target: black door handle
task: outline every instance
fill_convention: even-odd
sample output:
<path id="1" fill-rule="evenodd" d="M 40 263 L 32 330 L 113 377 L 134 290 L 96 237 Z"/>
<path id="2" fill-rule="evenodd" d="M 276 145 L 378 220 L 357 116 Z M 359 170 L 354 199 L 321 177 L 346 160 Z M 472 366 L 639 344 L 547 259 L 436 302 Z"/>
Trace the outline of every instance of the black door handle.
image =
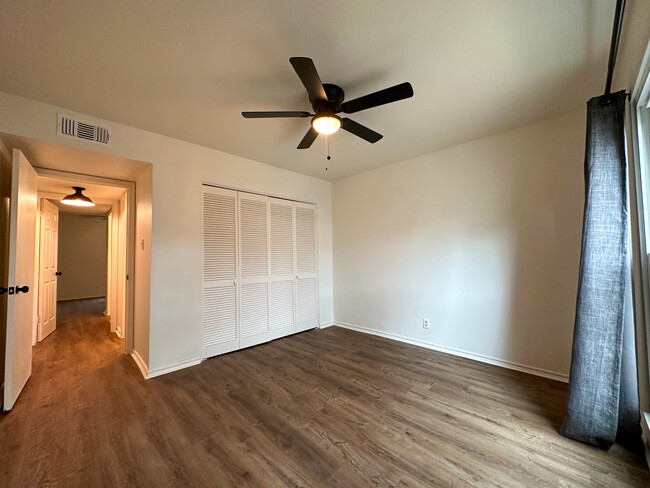
<path id="1" fill-rule="evenodd" d="M 21 292 L 24 293 L 28 293 L 29 289 L 30 288 L 26 285 L 25 285 L 21 287 L 15 286 L 16 294 L 17 294 Z"/>
<path id="2" fill-rule="evenodd" d="M 63 274 L 59 271 L 58 271 L 56 272 L 55 273 L 56 276 L 60 276 Z"/>
<path id="3" fill-rule="evenodd" d="M 0 295 L 2 295 L 10 291 L 9 290 L 9 289 L 4 287 L 0 287 Z"/>

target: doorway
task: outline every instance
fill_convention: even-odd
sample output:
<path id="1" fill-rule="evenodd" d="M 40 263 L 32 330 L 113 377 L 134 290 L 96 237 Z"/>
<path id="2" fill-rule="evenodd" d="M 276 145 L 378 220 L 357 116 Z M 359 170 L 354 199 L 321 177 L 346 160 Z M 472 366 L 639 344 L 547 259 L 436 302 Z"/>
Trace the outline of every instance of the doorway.
<path id="1" fill-rule="evenodd" d="M 132 210 L 128 200 L 133 190 L 132 183 L 59 171 L 36 168 L 39 209 L 36 258 L 37 262 L 35 281 L 38 285 L 35 299 L 36 319 L 33 329 L 33 344 L 45 340 L 48 335 L 56 329 L 56 310 L 63 304 L 68 311 L 86 309 L 81 303 L 79 308 L 67 302 L 88 300 L 96 308 L 100 302 L 110 325 L 110 331 L 124 340 L 124 352 L 129 353 L 132 346 L 131 321 L 133 315 L 129 303 L 128 269 L 129 259 L 129 215 Z M 83 193 L 96 204 L 91 207 L 79 207 L 63 204 L 60 199 L 73 191 L 71 187 L 83 185 Z"/>
<path id="2" fill-rule="evenodd" d="M 106 271 L 106 296 L 109 302 L 104 311 L 112 321 L 112 327 L 124 337 L 119 348 L 133 357 L 141 372 L 145 375 L 148 360 L 150 261 L 152 164 L 87 150 L 49 143 L 0 132 L 0 213 L 1 235 L 7 242 L 0 238 L 0 268 L 6 269 L 8 264 L 9 273 L 2 273 L 1 291 L 8 287 L 11 299 L 7 300 L 7 294 L 0 293 L 0 345 L 5 357 L 0 367 L 3 382 L 0 389 L 4 410 L 11 409 L 31 375 L 32 367 L 32 346 L 38 339 L 38 296 L 46 297 L 47 293 L 38 293 L 40 227 L 36 224 L 41 202 L 48 200 L 55 208 L 62 195 L 71 193 L 71 186 L 118 188 L 120 194 L 111 198 L 96 196 L 97 202 L 108 205 L 105 213 L 107 232 L 109 216 L 115 230 L 110 240 L 121 243 L 122 250 L 111 254 L 119 256 L 114 261 L 124 270 L 120 292 L 125 296 L 122 302 L 110 292 L 121 279 Z M 62 180 L 60 193 L 41 186 L 39 195 L 37 181 L 41 177 Z M 47 268 L 55 274 L 58 270 L 58 262 Z M 137 258 L 135 244 L 137 235 L 139 244 Z M 46 338 L 48 322 L 41 335 Z M 136 294 L 139 305 L 136 311 L 134 306 Z M 139 188 L 137 201 L 135 191 L 136 181 Z M 135 280 L 136 263 L 139 279 Z"/>

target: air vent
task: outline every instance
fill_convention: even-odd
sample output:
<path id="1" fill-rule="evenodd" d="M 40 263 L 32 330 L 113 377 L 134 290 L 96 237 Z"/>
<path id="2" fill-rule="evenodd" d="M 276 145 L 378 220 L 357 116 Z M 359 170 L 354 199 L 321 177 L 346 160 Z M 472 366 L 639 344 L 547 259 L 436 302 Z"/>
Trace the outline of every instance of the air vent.
<path id="1" fill-rule="evenodd" d="M 62 136 L 69 137 L 107 146 L 111 145 L 111 129 L 88 122 L 73 118 L 67 115 L 58 114 L 57 130 L 57 134 Z"/>

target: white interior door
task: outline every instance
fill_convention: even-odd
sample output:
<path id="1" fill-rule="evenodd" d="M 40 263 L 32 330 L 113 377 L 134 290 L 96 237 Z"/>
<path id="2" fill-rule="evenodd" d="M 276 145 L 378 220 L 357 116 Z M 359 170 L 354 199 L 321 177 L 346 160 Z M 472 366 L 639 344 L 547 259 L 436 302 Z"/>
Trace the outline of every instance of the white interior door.
<path id="1" fill-rule="evenodd" d="M 239 349 L 239 335 L 237 317 L 238 296 L 237 281 L 237 192 L 223 189 L 204 186 L 203 199 L 203 357 L 209 357 Z"/>
<path id="2" fill-rule="evenodd" d="M 127 205 L 127 197 L 125 193 L 120 200 L 119 205 L 118 236 L 117 234 L 117 270 L 116 279 L 117 289 L 115 297 L 116 310 L 115 331 L 119 337 L 125 337 L 126 331 L 126 306 L 127 268 L 126 263 L 127 221 L 128 210 Z"/>
<path id="3" fill-rule="evenodd" d="M 10 206 L 8 287 L 5 369 L 5 383 L 3 405 L 4 410 L 11 409 L 31 374 L 32 328 L 34 317 L 34 303 L 30 293 L 34 293 L 35 249 L 37 205 L 37 174 L 22 153 L 16 148 L 13 152 L 12 171 L 12 182 Z"/>
<path id="4" fill-rule="evenodd" d="M 294 207 L 293 202 L 269 197 L 270 213 L 271 252 L 270 269 L 270 328 L 273 338 L 281 337 L 295 332 L 295 244 Z"/>
<path id="5" fill-rule="evenodd" d="M 113 248 L 114 244 L 113 227 L 113 210 L 111 209 L 107 215 L 107 271 L 106 294 L 106 315 L 108 316 L 110 323 L 110 331 L 115 333 L 115 324 L 111 317 L 112 304 L 115 298 L 112 289 L 112 284 L 114 280 L 113 273 Z"/>
<path id="6" fill-rule="evenodd" d="M 316 208 L 313 204 L 295 203 L 296 249 L 296 267 L 297 271 L 296 278 L 296 332 L 307 330 L 318 326 L 318 289 L 317 264 Z"/>
<path id="7" fill-rule="evenodd" d="M 38 326 L 38 342 L 42 340 L 56 329 L 57 279 L 58 241 L 58 226 L 59 208 L 44 198 L 41 199 L 40 220 L 39 256 L 38 313 L 39 317 Z"/>
<path id="8" fill-rule="evenodd" d="M 269 212 L 268 197 L 264 196 L 239 192 L 238 196 L 239 216 L 239 287 L 240 293 L 239 302 L 240 306 L 239 313 L 240 347 L 246 347 L 268 341 L 271 337 L 269 326 L 269 228 Z"/>

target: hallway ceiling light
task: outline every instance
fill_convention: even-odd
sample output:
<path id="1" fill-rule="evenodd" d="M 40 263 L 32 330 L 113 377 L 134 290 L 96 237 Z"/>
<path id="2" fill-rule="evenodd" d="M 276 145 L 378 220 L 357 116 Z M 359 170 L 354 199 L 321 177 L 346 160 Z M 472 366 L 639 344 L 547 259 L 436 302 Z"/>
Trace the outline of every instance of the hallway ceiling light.
<path id="1" fill-rule="evenodd" d="M 60 202 L 67 205 L 78 206 L 93 206 L 95 205 L 90 198 L 82 194 L 85 189 L 86 188 L 74 186 L 72 187 L 75 191 L 75 193 L 65 196 Z"/>

